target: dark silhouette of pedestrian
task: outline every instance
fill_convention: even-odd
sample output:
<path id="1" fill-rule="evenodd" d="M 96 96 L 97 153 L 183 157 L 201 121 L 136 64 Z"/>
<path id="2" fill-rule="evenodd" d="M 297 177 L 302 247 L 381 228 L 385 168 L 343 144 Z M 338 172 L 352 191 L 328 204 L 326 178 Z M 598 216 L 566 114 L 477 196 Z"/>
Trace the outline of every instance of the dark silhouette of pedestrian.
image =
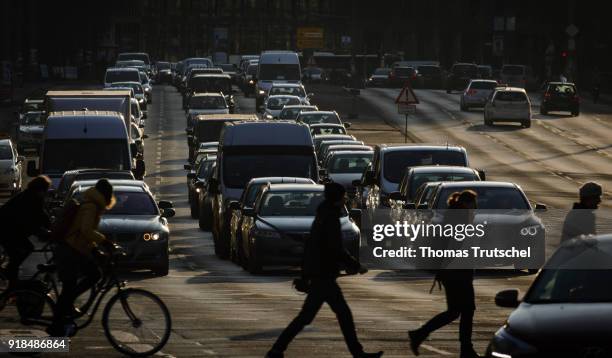
<path id="1" fill-rule="evenodd" d="M 307 288 L 307 296 L 299 314 L 280 335 L 265 357 L 272 358 L 282 358 L 289 344 L 303 328 L 312 322 L 322 305 L 327 302 L 336 315 L 346 343 L 353 357 L 381 357 L 384 352 L 372 353 L 365 353 L 362 346 L 358 340 L 352 314 L 340 288 L 336 281 L 342 267 L 346 268 L 347 273 L 353 274 L 366 272 L 354 258 L 343 248 L 340 220 L 345 204 L 345 188 L 337 183 L 327 183 L 325 187 L 325 200 L 319 205 L 315 219 L 312 225 L 310 238 L 306 241 L 302 269 L 302 282 L 306 282 Z"/>
<path id="2" fill-rule="evenodd" d="M 71 318 L 79 313 L 74 306 L 75 299 L 96 284 L 101 276 L 99 268 L 92 251 L 99 245 L 109 243 L 104 235 L 97 230 L 101 217 L 105 210 L 112 208 L 114 204 L 113 188 L 107 179 L 100 179 L 95 186 L 85 191 L 77 212 L 64 240 L 58 246 L 55 256 L 58 267 L 58 274 L 63 287 L 58 299 L 53 323 L 47 331 L 53 336 L 63 336 L 70 335 L 67 330 L 70 329 Z"/>
<path id="3" fill-rule="evenodd" d="M 603 191 L 601 185 L 595 182 L 586 182 L 579 190 L 579 202 L 574 202 L 572 209 L 566 216 L 563 226 L 561 238 L 561 242 L 574 238 L 582 236 L 592 235 L 596 235 L 596 220 L 594 210 L 596 210 L 601 202 L 601 198 Z"/>
<path id="4" fill-rule="evenodd" d="M 0 242 L 9 258 L 9 262 L 6 268 L 6 275 L 9 282 L 9 287 L 14 287 L 18 278 L 19 268 L 23 262 L 30 254 L 34 249 L 33 245 L 28 238 L 33 235 L 45 235 L 50 226 L 50 221 L 49 216 L 45 208 L 45 196 L 47 195 L 51 182 L 49 178 L 45 176 L 38 176 L 30 181 L 26 189 L 13 197 L 0 208 L 0 225 L 3 229 L 3 233 L 0 237 Z"/>
<path id="5" fill-rule="evenodd" d="M 470 269 L 440 269 L 437 274 L 435 280 L 439 282 L 444 286 L 447 304 L 447 310 L 435 316 L 420 328 L 409 332 L 410 343 L 411 349 L 415 355 L 419 355 L 419 346 L 432 332 L 460 318 L 459 331 L 459 338 L 461 346 L 460 358 L 476 358 L 480 356 L 473 350 L 472 339 L 473 316 L 475 309 L 475 297 L 473 283 L 474 270 Z M 451 221 L 456 221 L 456 224 L 470 224 L 472 220 L 472 210 L 477 208 L 477 194 L 469 189 L 459 193 L 453 193 L 448 199 L 448 209 L 461 209 L 459 213 L 451 214 Z"/>

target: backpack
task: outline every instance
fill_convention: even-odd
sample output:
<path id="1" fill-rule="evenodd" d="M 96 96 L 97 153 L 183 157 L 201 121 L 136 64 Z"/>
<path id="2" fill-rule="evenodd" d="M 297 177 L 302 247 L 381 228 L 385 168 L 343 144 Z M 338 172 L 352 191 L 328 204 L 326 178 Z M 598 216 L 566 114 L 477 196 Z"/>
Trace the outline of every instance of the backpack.
<path id="1" fill-rule="evenodd" d="M 71 199 L 71 200 L 67 202 L 63 209 L 61 213 L 56 219 L 56 220 L 51 230 L 50 240 L 54 241 L 64 241 L 67 235 L 70 228 L 75 220 L 81 204 L 75 199 Z"/>

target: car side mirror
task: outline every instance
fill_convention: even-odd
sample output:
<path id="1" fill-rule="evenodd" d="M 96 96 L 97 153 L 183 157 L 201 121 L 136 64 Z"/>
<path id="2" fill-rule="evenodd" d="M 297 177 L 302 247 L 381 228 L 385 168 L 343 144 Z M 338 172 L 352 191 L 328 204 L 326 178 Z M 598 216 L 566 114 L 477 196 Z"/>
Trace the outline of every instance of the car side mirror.
<path id="1" fill-rule="evenodd" d="M 507 289 L 509 290 L 504 290 L 497 293 L 495 297 L 495 304 L 500 307 L 513 308 L 517 308 L 520 302 L 518 298 L 519 294 L 519 290 L 515 289 Z"/>
<path id="2" fill-rule="evenodd" d="M 416 208 L 416 209 L 421 210 L 423 210 L 428 209 L 428 205 L 426 203 L 423 203 L 419 204 Z"/>
<path id="3" fill-rule="evenodd" d="M 190 170 L 192 169 L 192 165 L 190 164 L 185 164 L 184 166 L 184 170 Z"/>
<path id="4" fill-rule="evenodd" d="M 165 218 L 171 218 L 175 216 L 176 214 L 175 210 L 172 208 L 165 208 L 167 209 L 162 209 L 162 211 L 161 216 Z"/>
<path id="5" fill-rule="evenodd" d="M 229 204 L 229 209 L 232 210 L 240 210 L 240 202 L 236 201 L 231 201 Z"/>
<path id="6" fill-rule="evenodd" d="M 193 129 L 191 128 L 187 128 L 186 127 L 185 132 L 190 135 L 193 134 Z"/>
<path id="7" fill-rule="evenodd" d="M 145 134 L 141 137 L 144 139 L 148 139 L 150 137 L 146 134 Z M 143 126 L 144 128 L 144 125 Z"/>
<path id="8" fill-rule="evenodd" d="M 187 174 L 187 178 L 190 179 L 195 179 L 196 177 L 196 173 L 191 172 Z"/>
<path id="9" fill-rule="evenodd" d="M 24 156 L 18 156 L 16 162 L 18 163 L 22 163 L 26 161 L 26 157 Z"/>
<path id="10" fill-rule="evenodd" d="M 403 198 L 400 192 L 398 191 L 394 191 L 396 192 L 392 192 L 389 194 L 389 198 L 394 201 L 403 200 Z"/>
<path id="11" fill-rule="evenodd" d="M 481 169 L 477 169 L 477 171 L 481 181 L 485 181 L 486 179 L 486 174 L 485 170 Z"/>
<path id="12" fill-rule="evenodd" d="M 141 123 L 142 124 L 140 124 L 137 126 L 141 129 L 144 129 L 145 127 L 145 125 Z M 147 139 L 149 137 L 147 136 L 149 135 L 143 135 L 143 138 L 145 138 L 145 136 L 146 136 Z"/>
<path id="13" fill-rule="evenodd" d="M 345 128 L 349 128 L 351 127 L 351 123 L 349 122 L 344 122 L 343 124 Z"/>
<path id="14" fill-rule="evenodd" d="M 194 183 L 194 186 L 197 188 L 202 189 L 204 187 L 205 183 L 206 182 L 200 181 L 198 181 Z"/>
<path id="15" fill-rule="evenodd" d="M 147 119 L 148 115 L 147 116 L 147 112 L 143 112 L 142 117 L 142 119 Z"/>
<path id="16" fill-rule="evenodd" d="M 535 208 L 536 211 L 545 211 L 547 210 L 547 206 L 544 204 L 540 203 L 536 203 Z"/>
<path id="17" fill-rule="evenodd" d="M 314 93 L 309 93 L 308 92 L 307 97 L 310 98 L 314 97 Z"/>
<path id="18" fill-rule="evenodd" d="M 162 200 L 158 202 L 158 204 L 159 208 L 164 209 L 174 208 L 173 207 L 173 202 L 169 201 Z"/>
<path id="19" fill-rule="evenodd" d="M 36 162 L 32 160 L 27 162 L 27 172 L 28 176 L 33 177 L 35 177 L 39 175 L 40 173 L 39 169 L 36 168 Z"/>
<path id="20" fill-rule="evenodd" d="M 327 171 L 325 170 L 327 169 L 321 168 L 320 168 L 318 172 L 319 172 L 319 176 L 322 177 L 326 176 Z"/>
<path id="21" fill-rule="evenodd" d="M 361 186 L 361 180 L 357 179 L 355 180 L 353 180 L 351 184 L 353 185 L 351 186 L 357 187 Z"/>

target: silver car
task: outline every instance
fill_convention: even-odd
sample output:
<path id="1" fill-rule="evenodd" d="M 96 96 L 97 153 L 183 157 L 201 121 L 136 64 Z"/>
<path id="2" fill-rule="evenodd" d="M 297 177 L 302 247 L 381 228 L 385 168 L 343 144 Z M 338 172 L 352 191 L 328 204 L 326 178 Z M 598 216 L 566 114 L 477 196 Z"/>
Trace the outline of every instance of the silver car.
<path id="1" fill-rule="evenodd" d="M 484 107 L 488 99 L 491 95 L 497 86 L 497 82 L 493 80 L 482 80 L 471 80 L 464 92 L 461 94 L 460 103 L 460 108 L 462 111 L 466 111 L 473 107 Z"/>
<path id="2" fill-rule="evenodd" d="M 484 114 L 484 123 L 488 126 L 493 125 L 494 121 L 509 122 L 519 122 L 523 127 L 527 128 L 531 126 L 531 104 L 528 96 L 525 90 L 521 88 L 509 87 L 498 87 L 485 105 Z"/>

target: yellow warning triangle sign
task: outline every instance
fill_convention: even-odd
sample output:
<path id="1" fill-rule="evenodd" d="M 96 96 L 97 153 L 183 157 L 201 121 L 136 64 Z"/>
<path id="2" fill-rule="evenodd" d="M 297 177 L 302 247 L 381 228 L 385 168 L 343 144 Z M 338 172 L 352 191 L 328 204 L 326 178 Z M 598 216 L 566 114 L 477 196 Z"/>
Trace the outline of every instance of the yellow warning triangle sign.
<path id="1" fill-rule="evenodd" d="M 417 104 L 420 102 L 419 101 L 411 87 L 407 84 L 401 91 L 398 97 L 396 98 L 395 103 L 398 104 Z"/>

